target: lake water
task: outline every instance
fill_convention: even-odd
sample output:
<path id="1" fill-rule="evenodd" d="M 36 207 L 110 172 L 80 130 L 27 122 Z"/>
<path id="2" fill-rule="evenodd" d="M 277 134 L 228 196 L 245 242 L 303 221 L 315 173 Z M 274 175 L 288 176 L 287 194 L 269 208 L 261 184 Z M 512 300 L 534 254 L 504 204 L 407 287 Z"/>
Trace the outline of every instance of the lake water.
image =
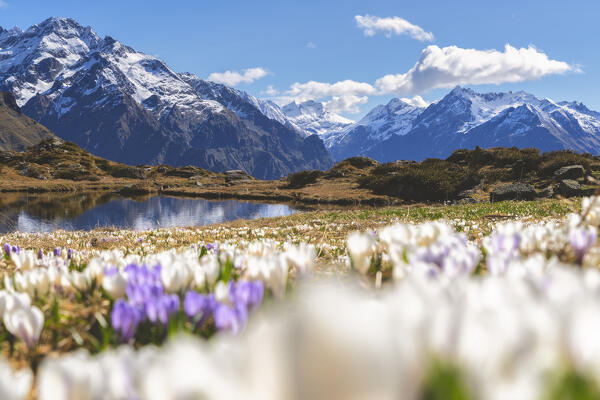
<path id="1" fill-rule="evenodd" d="M 265 217 L 283 216 L 293 214 L 296 210 L 286 205 L 256 203 L 240 201 L 211 201 L 200 199 L 165 197 L 159 196 L 135 200 L 116 196 L 112 194 L 83 194 L 27 196 L 29 195 L 0 193 L 0 233 L 15 231 L 28 232 L 45 232 L 59 229 L 70 230 L 88 230 L 101 227 L 129 228 L 139 230 L 183 226 L 198 226 L 224 222 L 239 219 L 255 219 Z"/>

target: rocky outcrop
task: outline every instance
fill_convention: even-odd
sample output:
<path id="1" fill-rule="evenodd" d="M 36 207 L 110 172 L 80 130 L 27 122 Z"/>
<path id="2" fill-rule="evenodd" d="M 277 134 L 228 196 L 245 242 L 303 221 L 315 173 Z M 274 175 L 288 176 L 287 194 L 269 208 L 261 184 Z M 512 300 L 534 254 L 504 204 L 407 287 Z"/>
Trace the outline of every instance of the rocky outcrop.
<path id="1" fill-rule="evenodd" d="M 532 185 L 525 183 L 514 183 L 512 184 L 505 184 L 500 186 L 496 188 L 490 192 L 490 202 L 493 202 L 509 200 L 534 200 L 537 196 L 535 189 Z"/>
<path id="2" fill-rule="evenodd" d="M 568 179 L 579 179 L 585 177 L 585 168 L 581 165 L 571 165 L 569 166 L 565 166 L 558 169 L 554 174 L 555 179 L 559 180 Z"/>

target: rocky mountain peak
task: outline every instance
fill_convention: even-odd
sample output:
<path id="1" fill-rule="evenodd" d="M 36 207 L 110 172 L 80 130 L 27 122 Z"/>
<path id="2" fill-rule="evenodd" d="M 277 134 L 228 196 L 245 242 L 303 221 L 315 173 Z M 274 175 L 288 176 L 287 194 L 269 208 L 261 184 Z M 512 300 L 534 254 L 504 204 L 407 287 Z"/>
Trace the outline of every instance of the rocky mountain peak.
<path id="1" fill-rule="evenodd" d="M 274 106 L 229 87 L 210 83 L 190 74 L 177 74 L 158 58 L 139 52 L 109 36 L 101 40 L 92 29 L 67 18 L 50 18 L 23 31 L 11 34 L 7 31 L 0 32 L 0 90 L 15 92 L 16 101 L 25 114 L 44 124 L 64 139 L 73 141 L 92 153 L 111 160 L 134 164 L 168 163 L 176 166 L 190 164 L 214 170 L 242 169 L 261 178 L 277 178 L 302 169 L 329 168 L 331 160 L 320 139 L 309 141 L 283 117 Z"/>

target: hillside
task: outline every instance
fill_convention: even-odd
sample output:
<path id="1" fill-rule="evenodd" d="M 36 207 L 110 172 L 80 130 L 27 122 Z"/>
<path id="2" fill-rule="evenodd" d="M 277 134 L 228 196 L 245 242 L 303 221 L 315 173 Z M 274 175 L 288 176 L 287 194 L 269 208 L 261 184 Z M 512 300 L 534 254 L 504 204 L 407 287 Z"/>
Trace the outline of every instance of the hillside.
<path id="1" fill-rule="evenodd" d="M 217 173 L 192 166 L 181 167 L 140 165 L 135 167 L 109 161 L 90 154 L 72 143 L 51 138 L 24 152 L 0 152 L 0 192 L 56 192 L 107 191 L 129 196 L 164 195 L 194 197 L 213 199 L 240 199 L 273 202 L 299 203 L 309 205 L 336 205 L 343 206 L 430 203 L 471 203 L 507 200 L 529 200 L 545 198 L 564 198 L 590 195 L 597 191 L 600 174 L 600 159 L 594 156 L 566 151 L 555 151 L 542 154 L 536 149 L 498 148 L 455 151 L 448 159 L 428 159 L 421 162 L 404 161 L 381 164 L 367 157 L 353 157 L 338 163 L 327 171 L 311 170 L 298 172 L 276 181 L 255 179 L 243 171 L 233 170 Z"/>
<path id="2" fill-rule="evenodd" d="M 54 135 L 46 128 L 23 114 L 18 106 L 14 97 L 11 93 L 4 92 L 0 92 L 0 151 L 5 151 L 9 150 L 20 151 L 37 144 L 42 140 L 54 137 Z"/>

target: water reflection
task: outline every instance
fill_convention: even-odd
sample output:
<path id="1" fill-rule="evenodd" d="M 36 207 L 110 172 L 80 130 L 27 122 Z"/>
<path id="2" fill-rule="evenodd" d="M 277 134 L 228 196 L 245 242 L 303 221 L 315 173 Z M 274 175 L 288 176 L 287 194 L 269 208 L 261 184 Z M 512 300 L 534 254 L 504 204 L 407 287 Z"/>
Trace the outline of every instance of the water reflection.
<path id="1" fill-rule="evenodd" d="M 12 231 L 33 232 L 42 232 L 60 229 L 71 230 L 88 230 L 100 227 L 113 226 L 119 228 L 146 229 L 164 227 L 204 225 L 234 220 L 289 215 L 296 211 L 287 205 L 263 204 L 230 200 L 226 201 L 211 201 L 199 199 L 164 197 L 160 196 L 140 199 L 132 199 L 120 197 L 108 193 L 100 194 L 74 194 L 62 196 L 52 195 L 29 196 L 21 194 L 9 194 L 1 193 L 0 198 L 0 232 L 4 233 Z"/>

